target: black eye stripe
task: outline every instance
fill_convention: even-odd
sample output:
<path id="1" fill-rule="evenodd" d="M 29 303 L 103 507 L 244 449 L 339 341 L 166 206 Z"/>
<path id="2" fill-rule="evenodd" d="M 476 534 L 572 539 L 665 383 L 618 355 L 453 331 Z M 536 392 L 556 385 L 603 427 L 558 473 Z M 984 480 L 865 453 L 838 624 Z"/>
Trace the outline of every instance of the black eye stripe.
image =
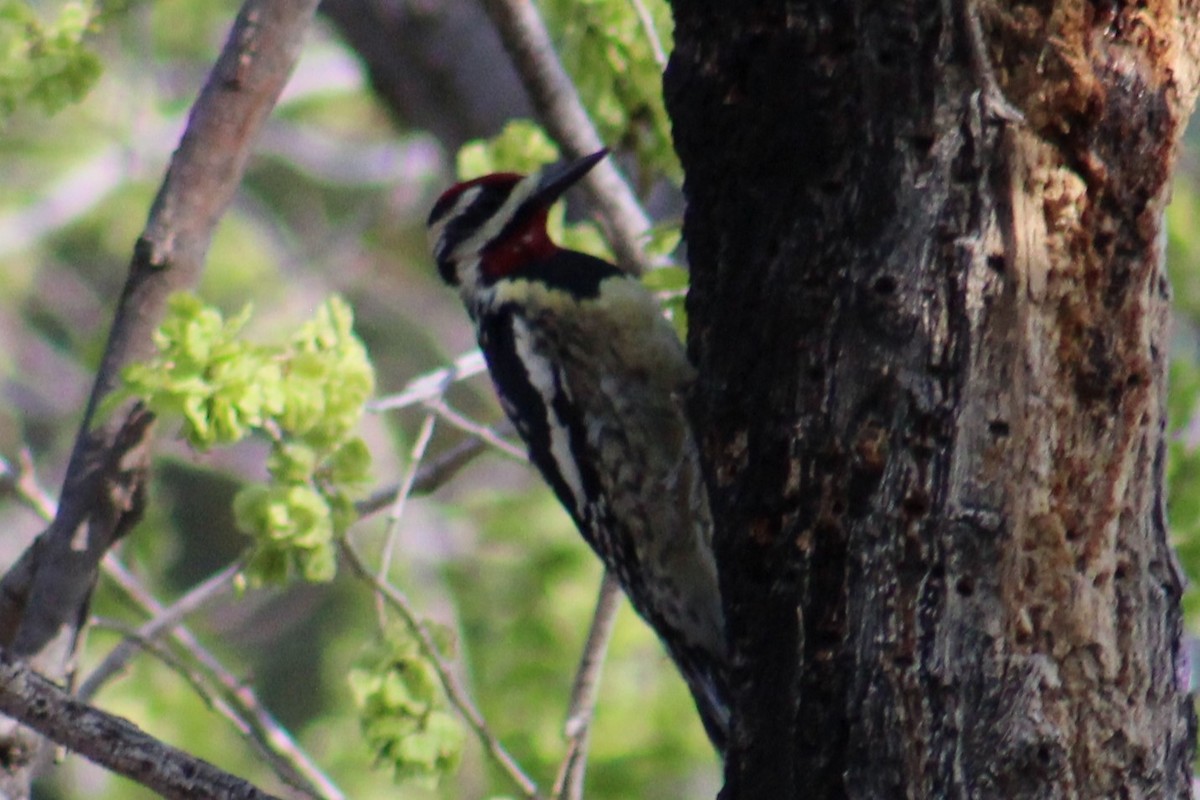
<path id="1" fill-rule="evenodd" d="M 471 237 L 477 230 L 488 222 L 503 205 L 514 187 L 509 185 L 501 187 L 486 187 L 470 205 L 447 222 L 441 238 L 443 243 L 442 252 L 447 254 L 452 253 L 457 244 Z M 440 208 L 440 201 L 431 215 L 431 224 L 437 221 L 435 216 L 444 216 L 449 210 Z M 453 205 L 454 197 L 449 205 Z"/>
<path id="2" fill-rule="evenodd" d="M 445 194 L 436 202 L 431 211 L 427 221 L 427 226 L 431 226 L 440 220 L 454 205 L 461 193 L 457 194 Z"/>

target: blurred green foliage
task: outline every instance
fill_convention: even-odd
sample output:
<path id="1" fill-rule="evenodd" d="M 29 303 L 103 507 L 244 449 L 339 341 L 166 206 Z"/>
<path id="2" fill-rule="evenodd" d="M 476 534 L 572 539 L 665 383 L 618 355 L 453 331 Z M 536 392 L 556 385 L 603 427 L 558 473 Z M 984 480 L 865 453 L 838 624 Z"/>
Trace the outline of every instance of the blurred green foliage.
<path id="1" fill-rule="evenodd" d="M 681 340 L 686 342 L 687 326 L 686 293 L 690 280 L 689 275 L 685 269 L 675 266 L 666 266 L 647 272 L 642 278 L 643 284 L 662 299 L 665 314 L 669 317 Z M 646 251 L 652 255 L 668 255 L 677 247 L 681 234 L 679 227 L 673 225 L 661 226 L 655 230 L 654 247 L 648 247 Z"/>
<path id="2" fill-rule="evenodd" d="M 476 557 L 448 564 L 447 578 L 456 596 L 466 658 L 477 685 L 490 687 L 480 698 L 484 714 L 520 762 L 535 775 L 552 775 L 562 757 L 562 736 L 569 692 L 586 634 L 586 624 L 596 601 L 601 575 L 600 563 L 580 543 L 572 522 L 550 493 L 538 492 L 536 499 L 495 492 L 476 495 L 463 513 L 483 523 Z M 716 764 L 684 683 L 670 665 L 654 635 L 624 602 L 601 680 L 591 745 L 594 757 L 589 763 L 589 797 L 682 797 L 699 764 L 708 768 L 698 773 L 711 780 Z"/>
<path id="3" fill-rule="evenodd" d="M 147 518 L 123 543 L 122 557 L 156 596 L 167 603 L 250 548 L 256 553 L 244 591 L 189 618 L 190 629 L 231 674 L 247 681 L 302 747 L 349 797 L 463 798 L 515 794 L 429 680 L 429 663 L 389 626 L 382 633 L 373 597 L 345 569 L 333 575 L 333 542 L 343 533 L 378 564 L 389 526 L 372 518 L 352 524 L 351 502 L 373 477 L 386 487 L 414 466 L 409 453 L 426 409 L 359 416 L 372 381 L 391 392 L 474 345 L 459 299 L 439 281 L 427 254 L 423 222 L 433 198 L 452 180 L 501 169 L 529 172 L 558 159 L 558 150 L 533 123 L 517 122 L 455 154 L 440 154 L 421 131 L 398 132 L 391 112 L 380 107 L 354 55 L 319 25 L 211 247 L 198 297 L 177 297 L 158 337 L 159 356 L 129 372 L 130 387 L 163 414 Z M 9 457 L 28 444 L 43 477 L 61 475 L 133 246 L 186 116 L 239 6 L 236 0 L 81 3 L 0 3 L 0 116 L 8 115 L 0 145 L 0 379 L 11 402 L 0 408 L 0 453 Z M 563 753 L 566 703 L 600 581 L 599 565 L 545 486 L 529 468 L 493 455 L 481 457 L 434 496 L 412 497 L 394 530 L 396 555 L 387 576 L 419 609 L 454 631 L 458 653 L 440 641 L 497 735 L 541 786 L 549 787 Z M 651 631 L 624 607 L 605 668 L 588 772 L 588 798 L 714 795 L 719 767 L 681 682 Z M 609 144 L 634 154 L 639 186 L 678 177 L 648 38 L 627 4 L 620 0 L 573 17 L 563 2 L 546 8 L 555 39 L 576 50 L 568 60 Z M 97 700 L 155 734 L 278 793 L 282 791 L 265 760 L 172 667 L 143 654 Z M 150 798 L 150 791 L 69 758 L 34 790 L 39 798 Z M 487 424 L 501 417 L 490 386 L 484 376 L 453 386 L 446 398 L 457 410 Z M 605 256 L 608 249 L 594 223 L 564 223 L 567 204 L 559 204 L 550 223 L 564 244 Z M 101 580 L 92 610 L 134 626 L 145 619 L 111 582 Z M 17 506 L 1 505 L 11 544 L 0 556 L 11 560 L 40 524 Z M 433 461 L 462 442 L 465 434 L 439 422 L 425 458 Z M 110 650 L 117 639 L 101 627 L 82 653 L 82 675 Z M 648 3 L 667 48 L 670 28 L 665 2 Z M 660 252 L 674 248 L 678 227 L 663 226 L 652 244 Z M 172 647 L 176 660 L 201 675 L 207 672 L 188 651 Z M 679 281 L 662 274 L 659 289 L 677 294 Z"/>
<path id="4" fill-rule="evenodd" d="M 68 2 L 60 6 L 56 19 L 47 23 L 42 22 L 33 6 L 23 0 L 0 0 L 0 126 L 21 105 L 32 104 L 52 113 L 68 104 L 80 100 L 98 79 L 102 69 L 100 59 L 83 40 L 93 25 L 97 11 L 91 2 Z"/>
<path id="5" fill-rule="evenodd" d="M 1197 416 L 1200 393 L 1200 198 L 1197 194 L 1198 175 L 1186 170 L 1177 178 L 1171 203 L 1167 211 L 1167 265 L 1174 292 L 1175 328 L 1170 369 L 1168 401 L 1168 455 L 1166 471 L 1168 521 L 1180 560 L 1191 581 L 1184 598 L 1185 609 L 1192 631 L 1200 631 L 1200 593 L 1196 589 L 1200 574 L 1200 421 Z"/>
<path id="6" fill-rule="evenodd" d="M 661 73 L 665 65 L 656 61 L 655 44 L 666 54 L 670 52 L 673 26 L 669 7 L 665 0 L 643 0 L 639 3 L 604 0 L 538 0 L 553 35 L 563 64 L 573 79 L 604 140 L 612 146 L 635 153 L 641 169 L 642 185 L 666 175 L 677 182 L 683 179 L 681 169 L 673 148 L 669 122 L 662 99 Z M 645 10 L 645 18 L 639 17 L 639 5 Z"/>

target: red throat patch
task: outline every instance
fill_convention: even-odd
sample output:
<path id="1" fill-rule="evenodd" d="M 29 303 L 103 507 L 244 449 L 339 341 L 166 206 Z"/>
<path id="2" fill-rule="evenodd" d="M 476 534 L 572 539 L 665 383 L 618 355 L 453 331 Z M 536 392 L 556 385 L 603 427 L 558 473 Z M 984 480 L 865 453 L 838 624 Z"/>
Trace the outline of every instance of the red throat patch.
<path id="1" fill-rule="evenodd" d="M 481 253 L 480 270 L 485 279 L 490 282 L 514 275 L 527 265 L 543 261 L 551 257 L 558 248 L 549 238 L 546 231 L 547 211 L 543 210 L 534 215 L 520 228 L 512 232 L 502 240 L 491 245 Z"/>

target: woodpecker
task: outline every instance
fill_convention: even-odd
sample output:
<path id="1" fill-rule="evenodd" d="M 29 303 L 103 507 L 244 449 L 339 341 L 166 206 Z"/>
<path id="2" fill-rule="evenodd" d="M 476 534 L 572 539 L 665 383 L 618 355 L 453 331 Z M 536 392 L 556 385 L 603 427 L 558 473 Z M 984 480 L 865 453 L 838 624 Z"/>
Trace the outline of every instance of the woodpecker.
<path id="1" fill-rule="evenodd" d="M 712 543 L 712 524 L 695 442 L 682 408 L 682 397 L 694 374 L 676 334 L 640 281 L 602 259 L 558 247 L 546 234 L 549 207 L 608 153 L 603 151 L 529 175 L 496 173 L 450 187 L 436 202 L 427 221 L 431 248 L 441 277 L 458 290 L 470 316 L 502 406 L 528 447 L 529 457 L 565 507 L 584 538 L 618 580 L 638 614 L 656 631 L 689 687 L 713 745 L 722 753 L 729 731 L 727 646 Z"/>

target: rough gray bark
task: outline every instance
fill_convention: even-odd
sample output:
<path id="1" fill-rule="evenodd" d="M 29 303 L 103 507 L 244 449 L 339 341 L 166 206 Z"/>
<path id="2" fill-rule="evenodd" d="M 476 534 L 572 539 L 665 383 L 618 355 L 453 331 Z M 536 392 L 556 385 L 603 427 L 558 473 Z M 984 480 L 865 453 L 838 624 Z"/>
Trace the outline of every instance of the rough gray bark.
<path id="1" fill-rule="evenodd" d="M 1168 288 L 1162 266 L 1162 220 L 1176 148 L 1195 96 L 1198 9 L 1192 4 L 1055 2 L 975 6 L 961 0 L 712 3 L 674 0 L 677 45 L 664 82 L 690 201 L 684 227 L 692 266 L 690 349 L 701 375 L 691 406 L 709 469 L 723 590 L 735 653 L 735 727 L 722 798 L 1188 797 L 1195 728 L 1180 655 L 1182 581 L 1166 538 L 1162 486 Z"/>

